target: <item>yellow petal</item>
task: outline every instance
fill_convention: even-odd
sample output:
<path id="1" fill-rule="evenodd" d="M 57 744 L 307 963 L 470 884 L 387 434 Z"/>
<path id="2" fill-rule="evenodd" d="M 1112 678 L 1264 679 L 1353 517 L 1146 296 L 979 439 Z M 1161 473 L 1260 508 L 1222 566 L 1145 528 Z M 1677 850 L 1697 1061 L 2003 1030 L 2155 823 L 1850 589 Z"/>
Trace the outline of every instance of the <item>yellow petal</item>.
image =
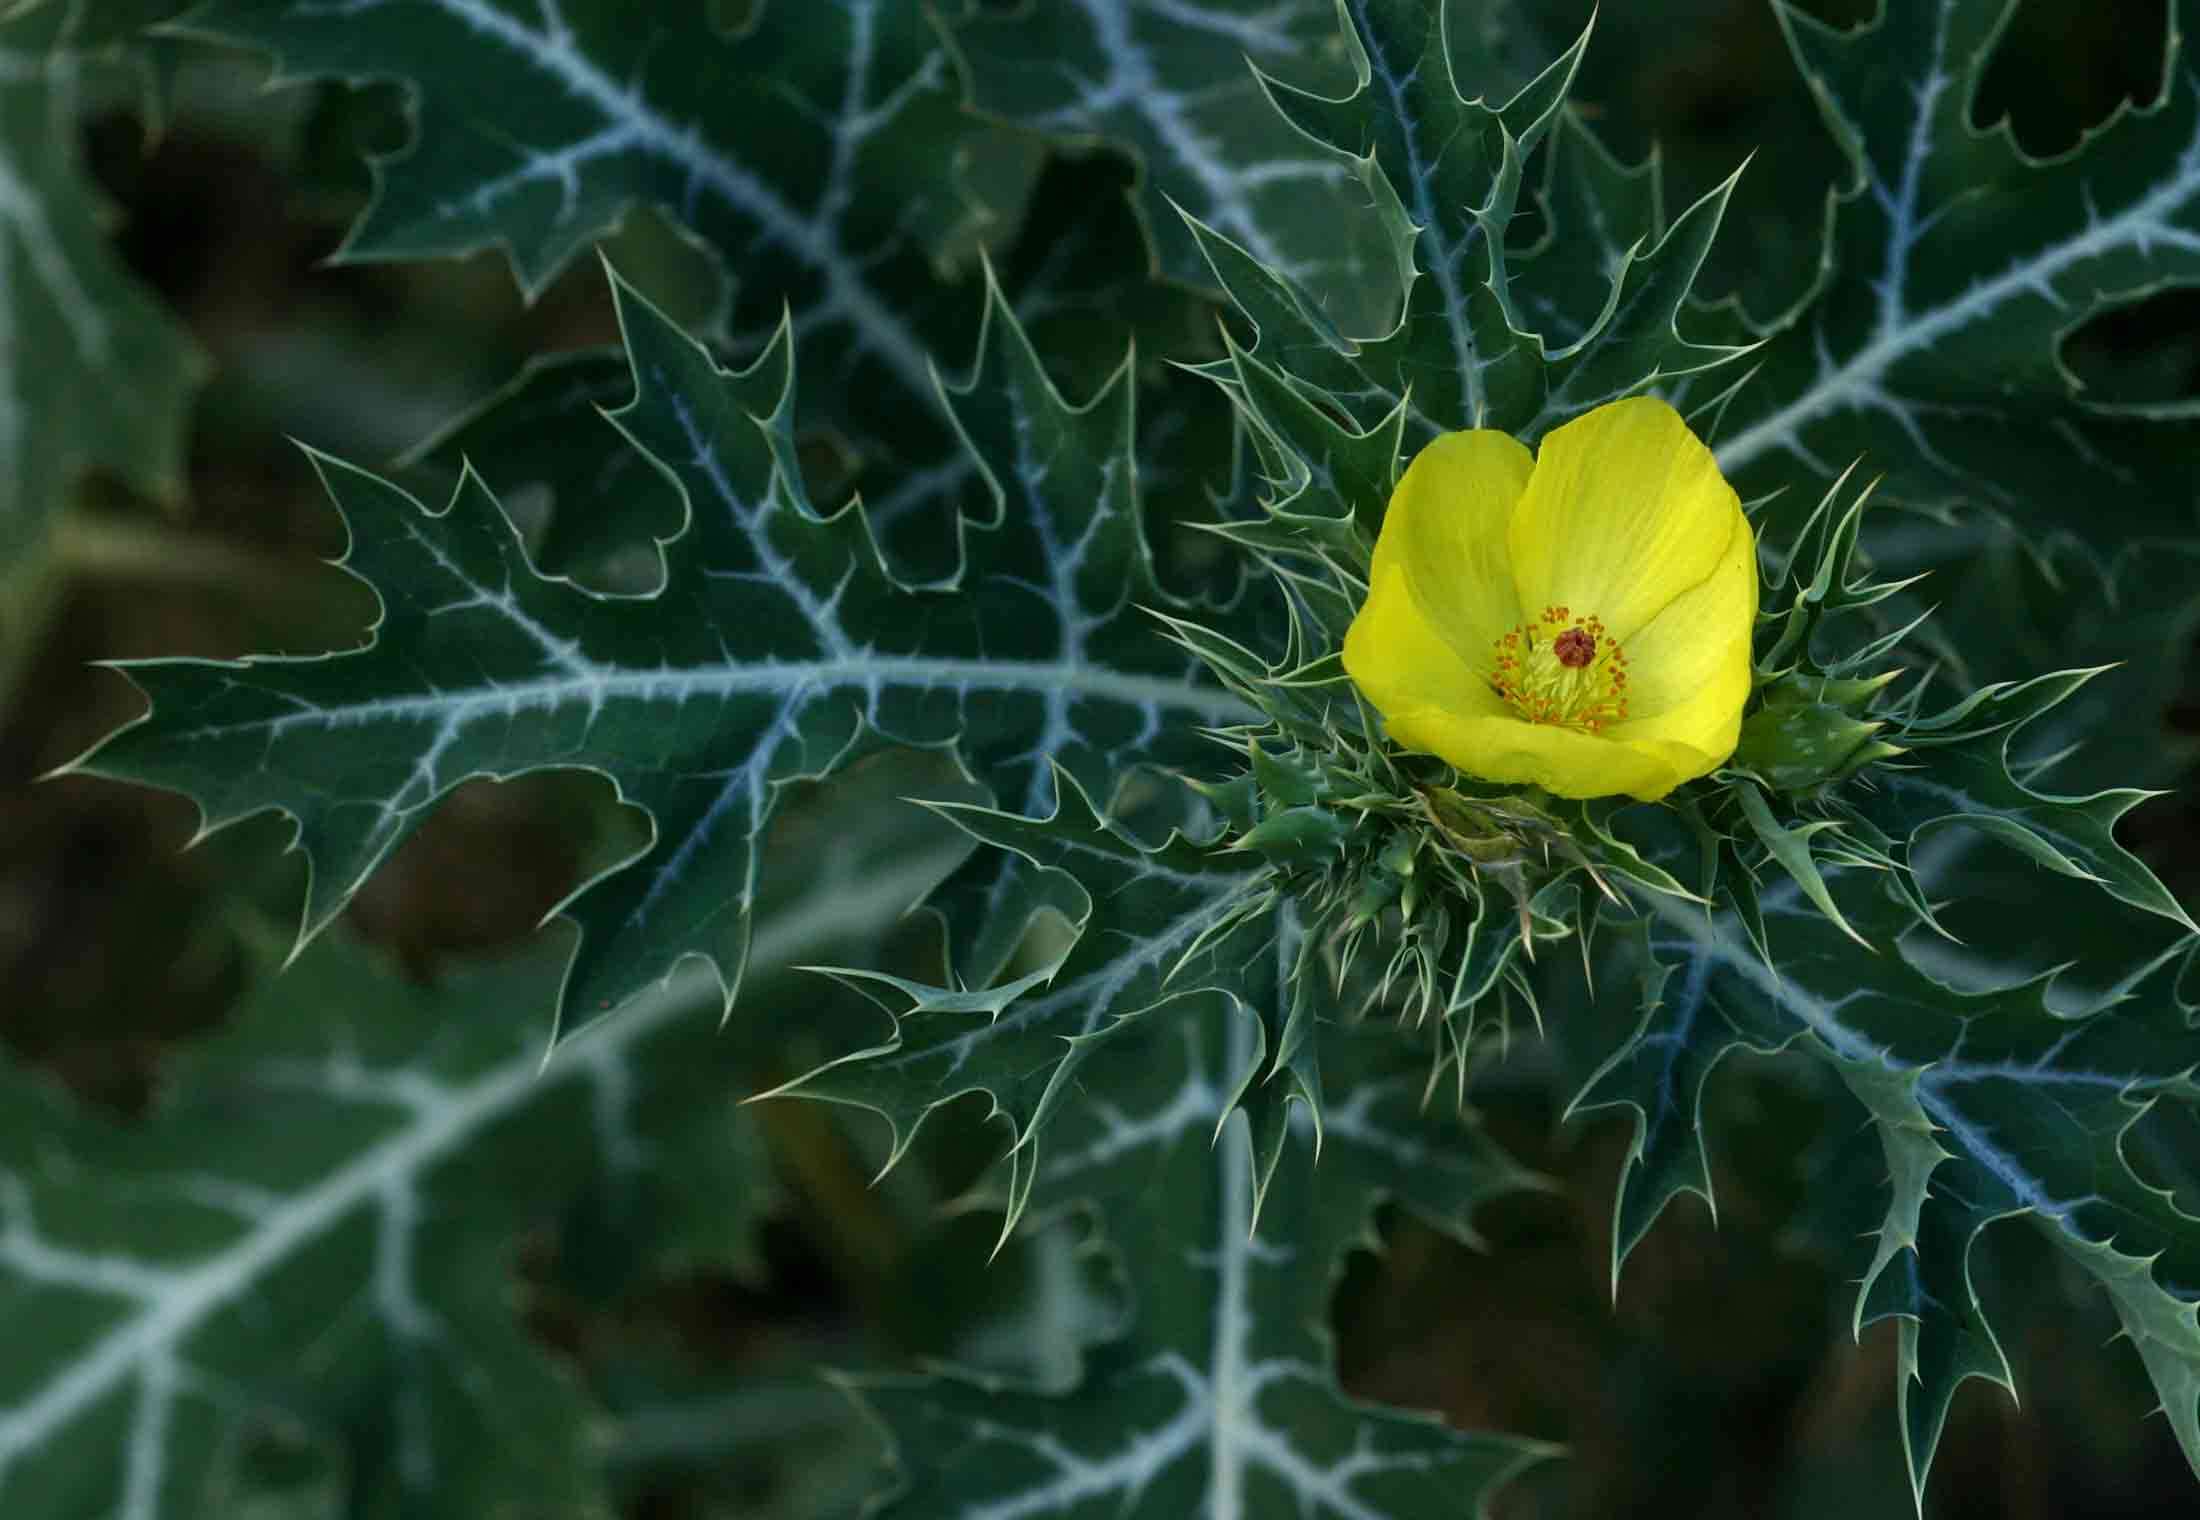
<path id="1" fill-rule="evenodd" d="M 1508 526 L 1535 464 L 1528 450 L 1513 437 L 1490 429 L 1441 435 L 1416 454 L 1392 495 L 1374 554 L 1371 581 L 1379 582 L 1392 567 L 1403 571 L 1408 590 L 1439 634 L 1451 643 L 1462 659 L 1479 669 L 1487 664 L 1497 639 L 1520 621 L 1508 558 Z"/>
<path id="2" fill-rule="evenodd" d="M 1628 658 L 1628 705 L 1635 717 L 1610 729 L 1610 733 L 1637 733 L 1638 722 L 1658 722 L 1659 733 L 1724 759 L 1734 751 L 1744 702 L 1749 696 L 1749 642 L 1758 622 L 1758 540 L 1738 507 L 1726 548 L 1708 577 L 1679 596 L 1623 644 Z"/>
<path id="3" fill-rule="evenodd" d="M 1385 712 L 1391 736 L 1403 745 L 1442 757 L 1464 773 L 1495 783 L 1537 785 L 1558 796 L 1580 799 L 1624 793 L 1645 801 L 1657 800 L 1686 778 L 1677 757 L 1670 747 L 1655 743 L 1634 744 L 1553 725 L 1531 723 L 1514 717 L 1463 713 L 1430 705 Z"/>
<path id="4" fill-rule="evenodd" d="M 1748 689 L 1746 674 L 1738 696 L 1723 688 L 1716 696 L 1708 692 L 1701 701 L 1656 718 L 1629 720 L 1606 729 L 1602 735 L 1607 741 L 1658 754 L 1672 771 L 1675 784 L 1708 774 L 1730 758 L 1738 744 L 1741 708 Z"/>
<path id="5" fill-rule="evenodd" d="M 1632 718 L 1609 726 L 1602 734 L 1611 741 L 1651 748 L 1665 755 L 1684 780 L 1707 774 L 1730 758 L 1738 744 L 1742 711 L 1751 687 L 1751 668 L 1746 644 L 1689 699 L 1657 715 Z"/>
<path id="6" fill-rule="evenodd" d="M 1707 449 L 1669 404 L 1639 396 L 1600 407 L 1552 431 L 1541 444 L 1534 470 L 1512 519 L 1509 538 L 1519 603 L 1531 613 L 1551 604 L 1598 617 L 1624 643 L 1677 597 L 1710 576 L 1727 548 L 1740 503 Z"/>
<path id="7" fill-rule="evenodd" d="M 1424 706 L 1444 707 L 1465 713 L 1504 712 L 1502 700 L 1489 688 L 1486 669 L 1469 663 L 1431 621 L 1409 589 L 1406 570 L 1394 562 L 1385 564 L 1379 555 L 1371 593 L 1348 630 L 1342 657 L 1346 670 L 1371 703 L 1386 716 L 1400 710 Z"/>

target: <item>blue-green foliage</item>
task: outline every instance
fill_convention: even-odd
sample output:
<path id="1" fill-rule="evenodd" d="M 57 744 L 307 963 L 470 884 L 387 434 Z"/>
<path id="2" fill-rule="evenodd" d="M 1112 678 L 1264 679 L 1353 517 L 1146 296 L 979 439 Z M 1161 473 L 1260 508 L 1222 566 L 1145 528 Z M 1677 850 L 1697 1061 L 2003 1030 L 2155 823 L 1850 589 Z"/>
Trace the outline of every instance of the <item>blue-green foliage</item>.
<path id="1" fill-rule="evenodd" d="M 784 1088 L 884 1115 L 897 1157 L 936 1108 L 981 1092 L 1006 1131 L 997 1188 L 1008 1226 L 1089 1207 L 1130 1291 L 1133 1314 L 1065 1392 L 951 1374 L 858 1379 L 894 1444 L 896 1515 L 1395 1516 L 1472 1511 L 1541 1448 L 1354 1402 L 1338 1388 L 1321 1325 L 1336 1272 L 1386 1196 L 1462 1235 L 1477 1202 L 1530 1184 L 1458 1101 L 1536 1018 L 1588 1077 L 1563 1103 L 1631 1111 L 1634 1139 L 1615 1205 L 1613 1275 L 1680 1193 L 1711 1194 L 1701 1095 L 1730 1051 L 1800 1054 L 1880 1147 L 1854 1183 L 1886 1197 L 1857 1253 L 1855 1322 L 1900 1321 L 1902 1428 L 1919 1505 L 1950 1402 L 1965 1378 L 2009 1379 L 1971 1268 L 1998 1221 L 2022 1221 L 2110 1296 L 2187 1455 L 2200 1468 L 2200 1221 L 2132 1169 L 2124 1144 L 2149 1107 L 2195 1101 L 2191 918 L 2113 831 L 2140 791 L 2050 792 L 2042 738 L 2084 704 L 2089 670 L 1978 683 L 1960 657 L 2004 627 L 1960 604 L 1937 626 L 1909 622 L 1916 591 L 1871 567 L 2009 550 L 2028 574 L 2082 560 L 2067 596 L 2100 600 L 2138 583 L 2115 552 L 2139 533 L 2193 528 L 2185 409 L 2094 406 L 2061 365 L 2057 345 L 2082 320 L 2200 271 L 2200 94 L 2171 47 L 2161 98 L 2045 165 L 1967 115 L 2010 0 L 1930 0 L 1844 34 L 1780 7 L 1792 52 L 1848 162 L 1810 298 L 1765 332 L 1692 299 L 1735 181 L 1665 220 L 1657 168 L 1615 162 L 1568 101 L 1593 29 L 1501 91 L 1484 89 L 1507 8 L 1425 0 L 1128 0 L 938 18 L 887 0 L 766 1 L 732 34 L 702 4 L 210 0 L 184 28 L 272 51 L 290 73 L 399 78 L 413 92 L 417 140 L 386 160 L 345 256 L 398 259 L 500 246 L 532 289 L 637 203 L 678 217 L 722 255 L 738 296 L 732 328 L 698 342 L 615 276 L 625 373 L 591 357 L 546 368 L 458 435 L 501 441 L 617 406 L 545 453 L 566 544 L 657 543 L 662 585 L 616 597 L 543 573 L 476 471 L 431 507 L 362 467 L 317 458 L 384 615 L 365 647 L 322 657 L 131 664 L 152 708 L 82 766 L 190 794 L 212 827 L 276 808 L 310 860 L 309 938 L 463 778 L 572 766 L 606 775 L 650 820 L 648 840 L 565 905 L 582 933 L 555 1008 L 567 1033 L 703 958 L 731 999 L 757 918 L 758 842 L 788 786 L 893 747 L 949 751 L 992 800 L 944 810 L 978 848 L 930 898 L 949 930 L 934 972 L 840 972 L 885 1005 L 890 1029 Z M 1775 735 L 1658 808 L 1504 795 L 1387 744 L 1335 659 L 1397 471 L 1436 432 L 1494 426 L 1529 440 L 1597 404 L 1647 390 L 1680 403 L 1757 508 L 1767 566 L 1758 712 Z M 1106 239 L 1005 240 L 973 208 L 989 171 L 1006 220 L 1042 197 L 1013 169 L 1027 132 L 1120 139 L 1148 172 L 1130 188 L 1166 289 L 1109 265 Z M 2092 963 L 2057 978 L 1995 940 L 1952 949 L 1941 886 L 1997 850 L 2078 891 Z M 1172 523 L 1203 496 L 1228 598 L 1180 596 L 1155 560 L 1199 562 L 1154 504 L 1165 479 Z M 0 1423 L 0 1496 L 17 1424 L 76 1376 L 53 1352 Z M 1128 327 L 1175 336 L 1210 411 L 1128 342 Z M 1195 281 L 1227 301 L 1220 336 L 1173 327 Z M 1858 458 L 1884 479 L 1870 514 L 1822 491 Z M 639 1038 L 622 1013 L 561 1060 Z M 1957 682 L 1882 678 L 1952 651 Z M 1068 333 L 1098 319 L 1107 338 L 1072 356 Z M 654 482 L 592 500 L 587 479 Z"/>

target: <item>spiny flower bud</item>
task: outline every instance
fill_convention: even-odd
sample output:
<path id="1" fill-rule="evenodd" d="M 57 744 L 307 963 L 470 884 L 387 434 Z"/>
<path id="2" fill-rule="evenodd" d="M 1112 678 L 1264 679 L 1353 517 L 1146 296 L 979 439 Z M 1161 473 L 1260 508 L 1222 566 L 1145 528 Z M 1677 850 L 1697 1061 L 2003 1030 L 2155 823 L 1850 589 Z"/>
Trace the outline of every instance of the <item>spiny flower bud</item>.
<path id="1" fill-rule="evenodd" d="M 1745 717 L 1733 764 L 1758 776 L 1773 790 L 1790 793 L 1807 791 L 1851 776 L 1866 765 L 1903 753 L 1900 747 L 1875 738 L 1886 722 L 1867 716 L 1870 699 L 1902 673 L 1893 670 L 1872 678 L 1844 679 L 1788 674 L 1762 687 L 1762 706 Z"/>

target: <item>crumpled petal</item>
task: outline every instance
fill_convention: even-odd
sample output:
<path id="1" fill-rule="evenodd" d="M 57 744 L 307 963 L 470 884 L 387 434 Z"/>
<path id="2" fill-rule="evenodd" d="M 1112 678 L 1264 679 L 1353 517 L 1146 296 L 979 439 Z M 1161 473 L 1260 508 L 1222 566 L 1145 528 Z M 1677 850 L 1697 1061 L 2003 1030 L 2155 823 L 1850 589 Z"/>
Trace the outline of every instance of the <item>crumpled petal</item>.
<path id="1" fill-rule="evenodd" d="M 1532 476 L 1511 521 L 1509 541 L 1519 602 L 1533 612 L 1552 605 L 1596 613 L 1632 653 L 1631 638 L 1678 597 L 1707 579 L 1724 555 L 1741 505 L 1709 451 L 1670 405 L 1651 397 L 1636 397 L 1605 405 L 1554 430 L 1543 439 Z"/>

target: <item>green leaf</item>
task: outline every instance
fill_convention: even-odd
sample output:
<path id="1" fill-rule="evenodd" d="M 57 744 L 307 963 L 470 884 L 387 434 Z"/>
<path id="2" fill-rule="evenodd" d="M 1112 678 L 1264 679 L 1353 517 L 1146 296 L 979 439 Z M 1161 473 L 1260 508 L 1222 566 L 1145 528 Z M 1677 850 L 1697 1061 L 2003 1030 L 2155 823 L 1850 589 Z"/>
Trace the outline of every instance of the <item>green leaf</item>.
<path id="1" fill-rule="evenodd" d="M 1082 1082 L 1108 1092 L 1121 1080 L 1119 1048 L 1141 1019 L 1223 1021 L 1232 1004 L 1218 949 L 1257 901 L 1258 863 L 1177 834 L 1151 849 L 1108 820 L 1074 780 L 1064 779 L 1053 815 L 1039 820 L 989 809 L 955 808 L 948 815 L 977 840 L 1025 860 L 1050 900 L 1068 904 L 1075 942 L 1041 969 L 1000 985 L 964 991 L 876 973 L 840 973 L 880 1001 L 895 1023 L 889 1039 L 829 1063 L 783 1088 L 781 1093 L 854 1104 L 882 1115 L 892 1128 L 891 1158 L 898 1159 L 932 1112 L 970 1093 L 984 1093 L 1009 1128 L 1011 1167 L 1004 1234 L 1019 1221 L 1044 1163 L 1040 1136 Z"/>
<path id="2" fill-rule="evenodd" d="M 469 462 L 531 525 L 546 514 L 547 526 L 530 535 L 531 558 L 547 574 L 574 576 L 598 589 L 649 590 L 656 584 L 650 539 L 675 534 L 683 516 L 671 486 L 600 415 L 630 394 L 629 368 L 615 348 L 535 358 L 509 384 L 411 451 L 425 495 L 445 492 Z M 1064 157 L 1046 162 L 1014 208 L 999 213 L 1014 229 L 990 245 L 996 280 L 1058 385 L 1079 393 L 1107 384 L 1122 361 L 1127 336 L 1141 351 L 1204 352 L 1210 347 L 1211 308 L 1202 298 L 1156 285 L 1135 255 L 1139 235 L 1127 202 L 1100 192 L 1119 166 L 1103 157 Z M 991 508 L 973 458 L 944 433 L 945 455 L 902 435 L 888 454 L 854 455 L 843 409 L 852 399 L 830 388 L 799 419 L 805 477 L 819 506 L 838 504 L 859 488 L 872 526 L 893 557 L 917 576 L 952 574 L 954 541 L 941 519 L 946 503 L 981 516 Z M 1139 379 L 1139 476 L 1168 577 L 1175 574 L 1163 525 L 1173 517 L 1204 521 L 1215 430 L 1226 425 L 1227 403 L 1190 376 L 1149 368 Z M 726 342 L 714 326 L 700 333 L 731 368 L 753 360 L 760 341 Z M 981 282 L 972 266 L 969 297 L 961 289 L 939 296 L 959 314 L 970 307 Z M 910 421 L 920 432 L 941 409 L 930 387 Z M 1211 574 L 1191 579 L 1227 595 L 1236 578 Z M 959 322 L 936 354 L 961 350 L 969 337 Z M 804 362 L 833 350 L 812 345 L 803 332 Z"/>
<path id="3" fill-rule="evenodd" d="M 1656 157 L 1631 168 L 1615 158 L 1574 110 L 1568 109 L 1553 124 L 1543 156 L 1543 180 L 1536 199 L 1544 224 L 1537 245 L 1518 254 L 1523 263 L 1533 260 L 1533 280 L 1521 282 L 1522 310 L 1554 346 L 1568 345 L 1596 330 L 1616 278 L 1649 246 L 1657 246 L 1666 231 L 1662 177 Z"/>
<path id="4" fill-rule="evenodd" d="M 1820 912 L 1865 950 L 1873 948 L 1843 918 L 1828 889 L 1808 842 L 1813 834 L 1839 828 L 1834 820 L 1821 819 L 1790 826 L 1775 817 L 1762 791 L 1747 781 L 1736 783 L 1733 793 L 1753 834 Z"/>
<path id="5" fill-rule="evenodd" d="M 1942 826 L 1963 826 L 1989 835 L 2050 870 L 2096 884 L 2116 899 L 2200 933 L 2189 914 L 2154 874 L 2115 840 L 2114 822 L 2154 794 L 2122 787 L 2073 798 L 2033 791 L 2013 770 L 2010 749 L 2028 726 L 2065 701 L 2100 672 L 2062 671 L 2026 682 L 1986 687 L 1933 721 L 1908 725 L 1902 741 L 1917 753 L 1918 764 L 1884 765 L 1873 772 L 1873 786 L 1858 789 L 1847 801 L 1857 816 L 1914 847 Z"/>
<path id="6" fill-rule="evenodd" d="M 2191 1286 L 2200 1280 L 2200 1224 L 2134 1173 L 2123 1152 L 2124 1134 L 2153 1103 L 2200 1101 L 2200 1039 L 2175 984 L 2195 941 L 2182 937 L 2078 1012 L 2052 1006 L 2046 978 L 1985 990 L 1959 988 L 1920 969 L 1902 952 L 1867 957 L 1790 882 L 1759 897 L 1771 964 L 1733 913 L 1711 917 L 1663 899 L 1641 899 L 1652 917 L 1620 947 L 1643 991 L 1645 1013 L 1578 1098 L 1577 1109 L 1623 1105 L 1636 1110 L 1636 1137 L 1619 1199 L 1615 1269 L 1674 1195 L 1710 1191 L 1696 1121 L 1705 1080 L 1730 1050 L 1773 1051 L 1797 1044 L 1829 1065 L 1878 1128 L 1893 1189 L 1856 1305 L 1859 1326 L 1890 1314 L 1902 1320 L 1901 1395 L 1912 1481 L 1920 1497 L 1953 1393 L 1971 1376 L 2010 1384 L 2010 1375 L 1971 1286 L 1970 1260 L 1988 1223 L 2023 1214 L 2109 1290 L 2138 1339 L 2169 1416 L 2196 1467 L 2200 1343 L 2189 1332 Z M 1841 870 L 1828 874 L 1845 916 L 1878 945 L 1890 946 L 1917 921 L 1915 907 L 1878 872 Z"/>
<path id="7" fill-rule="evenodd" d="M 747 1228 L 771 1198 L 741 1111 L 727 1109 L 755 1049 L 720 1033 L 709 987 L 690 979 L 546 1062 L 542 1007 L 559 976 L 558 956 L 540 954 L 424 992 L 382 960 L 330 935 L 258 992 L 223 1035 L 187 1055 L 151 1117 L 125 1126 L 78 1110 L 47 1081 L 7 1068 L 0 1082 L 0 1334 L 10 1351 L 0 1390 L 0 1509 L 13 1516 L 124 1514 L 151 1520 L 246 1513 L 279 1500 L 315 1512 L 474 1516 L 504 1508 L 571 1516 L 605 1508 L 599 1417 L 574 1377 L 526 1331 L 512 1273 L 514 1242 L 592 1194 L 598 1211 L 662 1254 L 739 1266 Z M 789 843 L 782 897 L 759 930 L 754 954 L 763 966 L 862 944 L 954 859 L 954 846 L 899 831 L 860 847 L 813 819 Z"/>
<path id="8" fill-rule="evenodd" d="M 1344 0 L 1358 86 L 1352 94 L 1332 99 L 1267 78 L 1271 101 L 1295 126 L 1319 143 L 1351 156 L 1410 281 L 1394 326 L 1380 336 L 1349 336 L 1285 272 L 1269 267 L 1222 230 L 1192 219 L 1191 227 L 1219 282 L 1259 333 L 1252 352 L 1208 368 L 1265 432 L 1304 461 L 1290 487 L 1323 492 L 1339 449 L 1309 442 L 1297 411 L 1312 407 L 1340 439 L 1389 439 L 1394 420 L 1407 454 L 1441 431 L 1490 426 L 1532 442 L 1551 427 L 1598 404 L 1732 361 L 1748 347 L 1684 339 L 1675 324 L 1719 224 L 1733 181 L 1716 188 L 1668 227 L 1660 227 L 1656 194 L 1591 150 L 1601 177 L 1571 176 L 1572 198 L 1546 195 L 1550 234 L 1517 250 L 1510 244 L 1529 158 L 1566 120 L 1563 101 L 1590 38 L 1588 33 L 1501 106 L 1485 103 L 1467 77 L 1441 0 Z M 1319 495 L 1299 515 L 1369 516 L 1360 496 L 1329 503 Z M 1572 122 L 1561 132 L 1567 164 L 1584 158 L 1584 130 Z M 1584 221 L 1607 251 L 1593 255 L 1581 234 Z M 1275 397 L 1277 376 L 1300 393 L 1295 402 Z M 1609 195 L 1592 217 L 1582 195 Z"/>
<path id="9" fill-rule="evenodd" d="M 2189 413 L 2182 407 L 2122 407 L 2090 401 L 2060 358 L 2064 338 L 2087 319 L 2169 286 L 2200 281 L 2200 94 L 2181 55 L 2195 16 L 2190 0 L 2172 4 L 2160 98 L 2151 106 L 2124 109 L 2070 153 L 2042 162 L 2025 157 L 2003 123 L 1981 132 L 1968 118 L 2011 0 L 1936 0 L 1883 6 L 1878 20 L 1850 32 L 1835 31 L 1787 3 L 1778 9 L 1795 57 L 1855 175 L 1833 201 L 1827 278 L 1766 352 L 1762 370 L 1727 403 L 1713 439 L 1721 462 L 1746 496 L 1774 488 L 1800 469 L 1827 479 L 1861 456 L 1898 500 L 1966 504 L 2011 515 L 2034 535 L 2073 534 L 2103 553 L 2139 533 L 2192 528 L 2188 439 L 2159 422 Z"/>
<path id="10" fill-rule="evenodd" d="M 454 480 L 469 467 L 496 487 L 516 519 L 524 509 L 546 519 L 529 540 L 529 560 L 548 576 L 577 576 L 607 589 L 654 590 L 660 573 L 653 541 L 678 533 L 686 512 L 677 487 L 643 452 L 627 446 L 604 416 L 633 395 L 631 369 L 616 348 L 533 357 L 505 386 L 418 446 L 408 458 L 435 465 Z"/>
<path id="11" fill-rule="evenodd" d="M 2108 1243 L 2093 1243 L 2058 1234 L 2054 1239 L 2108 1292 L 2124 1332 L 2140 1356 L 2161 1399 L 2161 1408 L 2188 1459 L 2200 1467 L 2200 1306 L 2183 1286 L 2168 1289 L 2158 1278 L 2151 1260 Z"/>
<path id="12" fill-rule="evenodd" d="M 1359 158 L 1368 191 L 1390 229 L 1399 259 L 1415 272 L 1396 331 L 1354 358 L 1391 401 L 1412 393 L 1418 414 L 1437 426 L 1517 426 L 1513 413 L 1537 366 L 1512 323 L 1504 243 L 1527 157 L 1557 114 L 1588 35 L 1501 109 L 1486 106 L 1456 79 L 1442 23 L 1442 6 L 1406 0 L 1348 0 L 1339 13 L 1347 18 L 1357 87 L 1349 97 L 1328 98 L 1269 79 L 1269 96 L 1289 121 L 1316 141 Z"/>
<path id="13" fill-rule="evenodd" d="M 1200 678 L 1137 604 L 1161 600 L 1136 516 L 1126 374 L 1081 408 L 1062 401 L 994 290 L 973 376 L 945 397 L 1000 508 L 994 521 L 968 525 L 958 577 L 921 588 L 898 581 L 882 562 L 859 508 L 820 518 L 803 497 L 792 445 L 792 363 L 785 331 L 749 369 L 733 375 L 615 279 L 636 394 L 615 420 L 688 502 L 689 530 L 669 551 L 664 590 L 646 598 L 607 598 L 537 576 L 486 486 L 469 474 L 440 514 L 366 472 L 317 456 L 324 480 L 354 531 L 347 564 L 380 593 L 384 613 L 367 648 L 328 657 L 130 664 L 154 709 L 80 764 L 189 793 L 212 828 L 271 807 L 291 814 L 312 865 L 303 932 L 317 932 L 449 789 L 468 776 L 576 766 L 607 774 L 655 825 L 643 850 L 585 887 L 570 906 L 584 933 L 562 994 L 560 1031 L 567 1034 L 695 955 L 712 961 L 729 999 L 739 976 L 756 879 L 755 845 L 785 781 L 828 773 L 886 742 L 955 747 L 976 777 L 1014 807 L 1046 807 L 1056 764 L 1100 787 L 1131 763 L 1202 751 L 1190 725 L 1236 720 L 1248 710 Z"/>
<path id="14" fill-rule="evenodd" d="M 959 343 L 980 297 L 949 282 L 937 257 L 975 215 L 956 179 L 956 160 L 973 123 L 959 110 L 947 56 L 920 7 L 881 0 L 757 4 L 738 36 L 722 33 L 706 0 L 670 0 L 641 9 L 605 0 L 511 7 L 484 0 L 367 0 L 330 7 L 271 0 L 211 0 L 178 22 L 179 33 L 258 48 L 278 57 L 279 78 L 395 79 L 411 91 L 416 138 L 403 152 L 374 160 L 375 196 L 337 256 L 352 261 L 445 257 L 498 247 L 530 296 L 638 204 L 655 205 L 718 251 L 737 280 L 736 336 L 744 350 L 763 345 L 784 312 L 802 335 L 805 364 L 832 378 L 815 402 L 863 466 L 854 482 L 888 518 L 929 507 L 934 531 L 969 470 L 930 386 L 929 357 Z"/>
<path id="15" fill-rule="evenodd" d="M 1390 317 L 1398 292 L 1398 270 L 1379 224 L 1353 212 L 1366 206 L 1346 156 L 1310 144 L 1267 107 L 1247 66 L 1342 82 L 1348 76 L 1333 7 L 1325 0 L 1078 1 L 1006 12 L 969 6 L 953 32 L 977 108 L 1060 139 L 1103 139 L 1134 153 L 1144 170 L 1136 191 L 1140 215 L 1165 275 L 1200 285 L 1213 278 L 1178 208 L 1240 243 L 1253 256 L 1314 292 L 1323 309 L 1348 326 L 1371 326 Z"/>
<path id="16" fill-rule="evenodd" d="M 1478 1202 L 1530 1182 L 1471 1127 L 1422 1109 L 1420 1059 L 1385 1033 L 1355 1033 L 1332 1042 L 1328 1058 L 1348 1102 L 1330 1108 L 1322 1166 L 1279 1169 L 1255 1234 L 1250 1125 L 1226 1124 L 1232 1086 L 1258 1063 L 1253 1021 L 1211 1009 L 1181 1019 L 1138 1021 L 1125 1038 L 1113 1080 L 1068 1106 L 1044 1166 L 1047 1197 L 1095 1202 L 1138 1306 L 1131 1332 L 1090 1355 L 1086 1380 L 1066 1397 L 957 1376 L 861 1379 L 852 1386 L 889 1432 L 900 1483 L 882 1515 L 918 1517 L 1100 1513 L 1130 1517 L 1296 1515 L 1318 1520 L 1478 1514 L 1504 1481 L 1549 1450 L 1523 1440 L 1449 1430 L 1432 1418 L 1359 1403 L 1338 1391 L 1324 1328 L 1342 1252 L 1374 1244 L 1369 1215 L 1386 1194 L 1462 1237 Z"/>
<path id="17" fill-rule="evenodd" d="M 172 504 L 182 494 L 184 430 L 190 398 L 206 371 L 206 361 L 180 326 L 130 274 L 109 242 L 110 209 L 78 161 L 80 74 L 98 65 L 71 47 L 85 20 L 80 0 L 29 6 L 0 22 L 0 564 L 12 569 L 41 556 L 50 522 L 83 471 L 106 470 L 149 497 Z"/>

